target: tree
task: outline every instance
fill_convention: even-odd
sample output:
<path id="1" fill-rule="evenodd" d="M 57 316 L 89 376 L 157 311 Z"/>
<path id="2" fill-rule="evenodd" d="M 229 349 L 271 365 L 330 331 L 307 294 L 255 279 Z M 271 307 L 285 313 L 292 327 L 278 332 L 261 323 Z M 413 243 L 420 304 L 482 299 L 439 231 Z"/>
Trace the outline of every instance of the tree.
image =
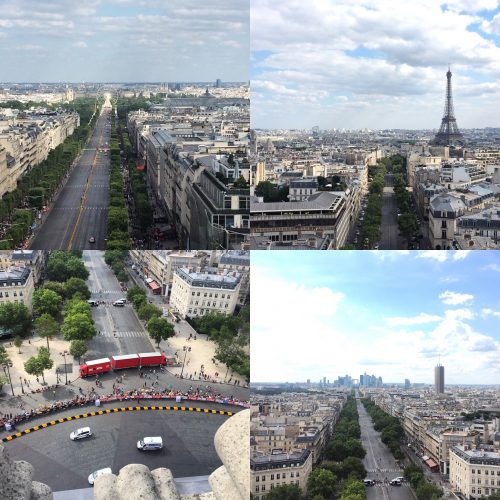
<path id="1" fill-rule="evenodd" d="M 244 189 L 248 188 L 248 184 L 245 178 L 241 175 L 240 174 L 239 178 L 234 181 L 233 186 L 236 188 Z"/>
<path id="2" fill-rule="evenodd" d="M 135 286 L 130 287 L 127 292 L 127 300 L 134 303 L 135 298 L 139 296 L 146 298 L 146 292 L 140 287 L 135 285 Z"/>
<path id="3" fill-rule="evenodd" d="M 310 496 L 320 495 L 327 498 L 331 497 L 334 491 L 337 478 L 331 471 L 321 468 L 315 468 L 311 473 L 309 477 L 307 482 L 307 486 L 308 492 Z"/>
<path id="4" fill-rule="evenodd" d="M 80 360 L 82 356 L 86 353 L 88 349 L 87 348 L 86 342 L 82 340 L 74 340 L 70 342 L 70 347 L 69 351 L 70 353 L 73 357 L 78 359 L 78 363 L 80 364 Z"/>
<path id="5" fill-rule="evenodd" d="M 89 304 L 85 301 L 77 297 L 76 297 L 67 303 L 64 312 L 65 316 L 77 314 L 85 314 L 90 320 L 92 317 L 91 308 Z"/>
<path id="6" fill-rule="evenodd" d="M 409 213 L 403 213 L 399 218 L 398 225 L 399 223 L 399 228 L 403 236 L 408 238 L 418 230 L 418 224 L 416 218 L 413 214 Z"/>
<path id="7" fill-rule="evenodd" d="M 338 474 L 343 478 L 347 478 L 351 476 L 361 480 L 366 477 L 366 470 L 362 462 L 359 458 L 355 457 L 346 457 L 341 463 L 341 472 Z"/>
<path id="8" fill-rule="evenodd" d="M 339 500 L 354 500 L 358 499 L 362 500 L 366 499 L 366 488 L 361 480 L 357 480 L 352 478 L 349 478 L 341 482 L 340 495 Z"/>
<path id="9" fill-rule="evenodd" d="M 96 334 L 96 330 L 91 318 L 90 319 L 86 313 L 74 313 L 66 316 L 61 329 L 64 339 L 68 341 L 77 340 L 91 340 Z"/>
<path id="10" fill-rule="evenodd" d="M 274 488 L 265 496 L 266 500 L 302 500 L 303 496 L 301 491 L 299 487 L 295 484 L 289 484 L 285 485 L 281 485 Z"/>
<path id="11" fill-rule="evenodd" d="M 4 385 L 8 383 L 9 381 L 6 375 L 0 375 L 0 391 L 2 391 Z"/>
<path id="12" fill-rule="evenodd" d="M 52 368 L 54 363 L 52 359 L 50 358 L 50 354 L 49 350 L 45 347 L 40 347 L 38 350 L 38 358 L 40 365 L 42 369 L 42 377 L 44 384 L 45 382 L 43 370 L 50 369 Z"/>
<path id="13" fill-rule="evenodd" d="M 137 313 L 140 319 L 145 321 L 149 321 L 153 316 L 157 316 L 162 317 L 162 310 L 155 305 L 145 302 L 140 305 L 137 311 Z"/>
<path id="14" fill-rule="evenodd" d="M 44 369 L 42 365 L 42 364 L 37 356 L 31 356 L 24 364 L 24 368 L 26 372 L 27 373 L 36 377 L 43 376 Z"/>
<path id="15" fill-rule="evenodd" d="M 43 287 L 44 289 L 48 289 L 53 291 L 55 292 L 62 297 L 66 297 L 66 291 L 65 284 L 60 282 L 54 281 L 45 281 Z"/>
<path id="16" fill-rule="evenodd" d="M 157 316 L 153 316 L 147 323 L 147 329 L 151 338 L 155 340 L 159 349 L 160 342 L 174 336 L 175 335 L 174 326 L 169 322 L 165 319 Z"/>
<path id="17" fill-rule="evenodd" d="M 419 483 L 419 484 L 415 490 L 416 495 L 418 500 L 437 500 L 442 498 L 442 490 L 434 485 L 424 480 Z"/>
<path id="18" fill-rule="evenodd" d="M 21 354 L 21 347 L 23 343 L 23 339 L 19 336 L 16 336 L 14 339 L 14 344 L 18 349 L 18 353 Z"/>
<path id="19" fill-rule="evenodd" d="M 45 313 L 40 316 L 36 318 L 34 325 L 36 331 L 41 337 L 46 338 L 47 344 L 47 349 L 50 350 L 49 341 L 53 339 L 59 332 L 59 323 L 50 315 Z"/>
<path id="20" fill-rule="evenodd" d="M 0 328 L 3 328 L 5 331 L 14 335 L 19 335 L 25 337 L 30 332 L 32 324 L 32 318 L 29 310 L 23 303 L 8 303 L 0 304 Z"/>
<path id="21" fill-rule="evenodd" d="M 7 364 L 11 362 L 11 360 L 4 346 L 0 345 L 0 365 Z"/>
<path id="22" fill-rule="evenodd" d="M 62 297 L 52 290 L 42 288 L 33 292 L 33 310 L 37 315 L 48 314 L 55 318 L 59 314 L 62 303 Z"/>
<path id="23" fill-rule="evenodd" d="M 64 285 L 65 291 L 65 296 L 68 298 L 74 297 L 77 293 L 82 299 L 89 300 L 91 295 L 86 283 L 83 279 L 76 277 L 71 277 L 66 281 Z"/>

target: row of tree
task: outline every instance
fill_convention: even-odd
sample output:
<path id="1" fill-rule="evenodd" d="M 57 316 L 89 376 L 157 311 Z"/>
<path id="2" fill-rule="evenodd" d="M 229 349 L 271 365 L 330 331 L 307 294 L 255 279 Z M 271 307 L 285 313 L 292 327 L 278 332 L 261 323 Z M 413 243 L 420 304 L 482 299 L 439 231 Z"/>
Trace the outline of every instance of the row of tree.
<path id="1" fill-rule="evenodd" d="M 404 468 L 404 476 L 409 482 L 418 500 L 438 500 L 442 498 L 443 493 L 442 489 L 438 487 L 426 480 L 423 470 L 418 465 L 410 464 Z"/>
<path id="2" fill-rule="evenodd" d="M 124 182 L 121 167 L 121 157 L 114 111 L 112 112 L 111 123 L 110 156 L 110 192 L 108 212 L 108 237 L 107 248 L 113 250 L 125 250 L 130 248 L 130 241 L 128 229 L 129 216 L 127 205 L 125 199 Z"/>
<path id="3" fill-rule="evenodd" d="M 216 345 L 215 359 L 226 365 L 232 371 L 241 375 L 248 381 L 250 377 L 250 359 L 247 347 L 249 340 L 248 336 L 249 332 L 249 306 L 244 306 L 239 312 L 237 316 L 224 314 L 216 312 L 202 316 L 188 319 L 196 331 L 201 334 L 206 334 L 210 340 L 214 341 Z"/>
<path id="4" fill-rule="evenodd" d="M 119 282 L 124 283 L 128 281 L 128 275 L 125 269 L 125 261 L 128 252 L 125 250 L 106 250 L 104 256 L 105 261 L 108 266 L 112 269 Z"/>
<path id="5" fill-rule="evenodd" d="M 369 166 L 369 175 L 372 179 L 369 188 L 369 193 L 367 207 L 365 211 L 364 221 L 362 231 L 362 238 L 364 244 L 366 242 L 369 247 L 372 247 L 381 237 L 382 209 L 382 196 L 385 183 L 386 167 L 382 161 L 378 160 L 376 166 Z"/>
<path id="6" fill-rule="evenodd" d="M 404 431 L 397 417 L 390 416 L 380 408 L 371 400 L 365 397 L 362 402 L 373 422 L 375 430 L 381 433 L 381 440 L 389 449 L 396 460 L 400 460 L 404 458 L 404 454 L 401 450 L 401 441 L 404 435 Z"/>
<path id="7" fill-rule="evenodd" d="M 88 99 L 77 99 L 72 104 L 72 108 L 80 114 L 81 122 L 72 135 L 66 138 L 64 142 L 49 152 L 47 159 L 32 168 L 19 179 L 16 189 L 4 195 L 0 201 L 0 224 L 11 225 L 4 238 L 0 243 L 0 249 L 7 249 L 14 248 L 23 242 L 30 232 L 34 219 L 33 209 L 40 209 L 47 204 L 63 180 L 72 163 L 82 148 L 91 131 L 91 127 L 86 124 L 82 117 L 89 115 L 92 104 Z"/>
<path id="8" fill-rule="evenodd" d="M 163 313 L 162 309 L 153 304 L 149 303 L 146 292 L 138 286 L 132 286 L 127 292 L 127 298 L 132 304 L 137 313 L 138 317 L 142 320 L 146 322 L 146 328 L 150 336 L 156 343 L 159 349 L 160 345 L 161 340 L 167 340 L 175 335 L 174 327 L 167 319 L 162 317 Z"/>

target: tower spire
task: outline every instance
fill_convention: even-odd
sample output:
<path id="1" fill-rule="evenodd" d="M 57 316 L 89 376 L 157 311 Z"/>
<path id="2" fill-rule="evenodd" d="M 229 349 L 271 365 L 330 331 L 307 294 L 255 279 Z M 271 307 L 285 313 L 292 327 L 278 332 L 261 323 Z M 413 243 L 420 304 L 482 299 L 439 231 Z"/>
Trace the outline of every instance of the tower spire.
<path id="1" fill-rule="evenodd" d="M 446 72 L 447 81 L 445 103 L 444 113 L 440 128 L 433 141 L 433 144 L 445 146 L 455 146 L 464 144 L 464 138 L 461 132 L 459 131 L 454 113 L 452 94 L 452 86 L 451 82 L 452 74 L 449 63 L 447 74 Z"/>

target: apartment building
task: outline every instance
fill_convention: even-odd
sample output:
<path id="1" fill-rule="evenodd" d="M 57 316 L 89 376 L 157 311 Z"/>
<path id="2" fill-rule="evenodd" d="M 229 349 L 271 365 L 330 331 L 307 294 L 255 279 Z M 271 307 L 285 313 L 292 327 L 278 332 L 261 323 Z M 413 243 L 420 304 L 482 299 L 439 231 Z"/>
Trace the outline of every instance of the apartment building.
<path id="1" fill-rule="evenodd" d="M 170 303 L 183 318 L 200 316 L 215 312 L 228 315 L 233 314 L 237 303 L 240 287 L 241 275 L 235 272 L 230 273 L 224 272 L 219 274 L 216 268 L 208 268 L 199 272 L 189 268 L 179 268 L 174 272 Z"/>
<path id="2" fill-rule="evenodd" d="M 0 304 L 5 303 L 22 303 L 31 310 L 32 308 L 32 300 L 34 288 L 33 274 L 30 268 L 26 267 L 11 267 L 4 270 L 0 270 Z"/>
<path id="3" fill-rule="evenodd" d="M 251 482 L 251 491 L 252 495 L 255 500 L 264 500 L 267 494 L 275 487 L 290 484 L 296 484 L 304 494 L 306 491 L 307 481 L 312 469 L 312 454 L 307 450 L 303 450 L 299 452 L 288 453 L 278 453 L 269 455 L 261 454 L 252 454 L 250 460 Z"/>

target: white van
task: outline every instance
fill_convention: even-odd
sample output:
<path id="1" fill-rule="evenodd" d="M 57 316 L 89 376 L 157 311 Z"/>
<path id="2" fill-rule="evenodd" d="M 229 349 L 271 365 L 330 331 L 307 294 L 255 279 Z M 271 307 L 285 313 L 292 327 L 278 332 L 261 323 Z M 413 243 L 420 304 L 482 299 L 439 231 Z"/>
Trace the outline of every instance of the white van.
<path id="1" fill-rule="evenodd" d="M 101 469 L 96 471 L 92 473 L 88 476 L 88 480 L 89 484 L 94 485 L 96 478 L 104 474 L 112 474 L 112 469 L 108 467 L 108 468 Z"/>
<path id="2" fill-rule="evenodd" d="M 84 427 L 71 432 L 70 437 L 70 439 L 74 441 L 77 440 L 84 439 L 92 436 L 92 433 L 89 427 Z"/>
<path id="3" fill-rule="evenodd" d="M 162 449 L 163 444 L 162 442 L 162 438 L 160 437 L 144 437 L 143 439 L 138 441 L 137 444 L 137 448 L 140 450 L 145 451 L 154 450 L 158 450 Z"/>
<path id="4" fill-rule="evenodd" d="M 126 303 L 126 299 L 122 299 L 124 298 L 120 299 L 119 299 L 113 302 L 113 306 L 122 307 L 124 307 Z"/>

